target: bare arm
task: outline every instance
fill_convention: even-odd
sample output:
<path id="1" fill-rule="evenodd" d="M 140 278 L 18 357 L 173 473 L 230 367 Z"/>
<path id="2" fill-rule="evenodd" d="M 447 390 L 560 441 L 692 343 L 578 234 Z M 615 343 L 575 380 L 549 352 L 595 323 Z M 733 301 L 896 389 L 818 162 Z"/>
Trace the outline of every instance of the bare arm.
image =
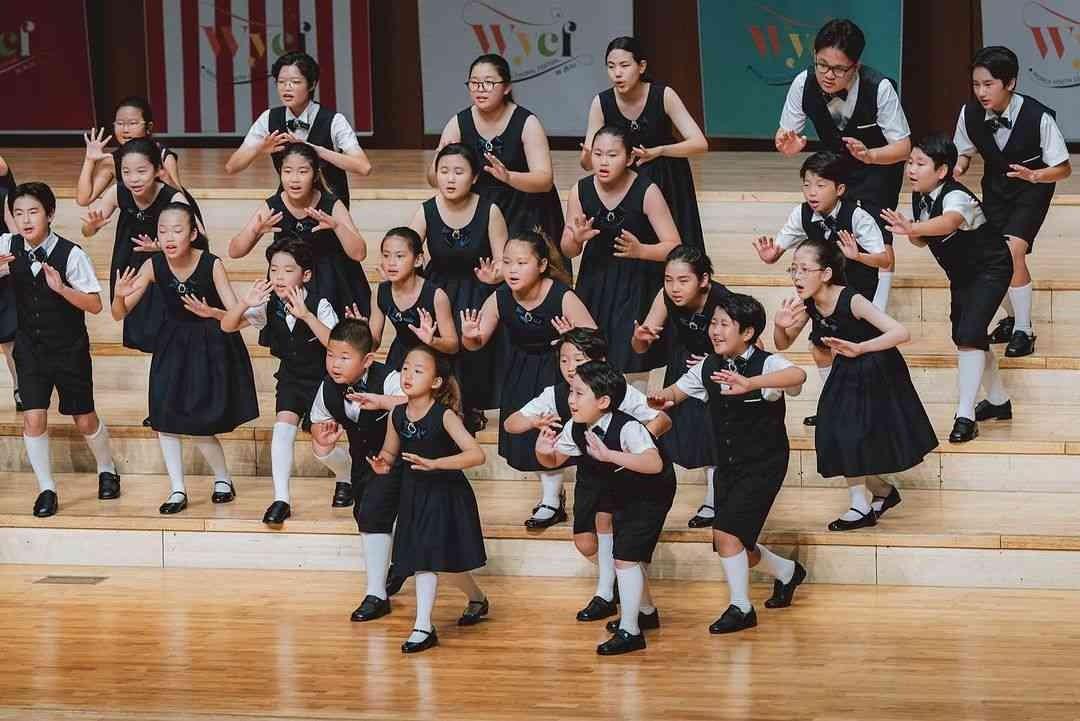
<path id="1" fill-rule="evenodd" d="M 118 206 L 116 185 L 109 187 L 95 205 L 83 219 L 81 231 L 84 238 L 91 238 L 110 221 Z"/>
<path id="2" fill-rule="evenodd" d="M 669 253 L 682 243 L 677 228 L 671 215 L 670 209 L 659 188 L 654 184 L 646 192 L 643 205 L 646 214 L 659 241 L 655 244 L 642 246 L 641 259 L 659 262 L 665 261 Z"/>
<path id="3" fill-rule="evenodd" d="M 443 425 L 448 434 L 461 451 L 457 454 L 428 460 L 431 470 L 462 470 L 482 465 L 486 459 L 486 455 L 475 437 L 470 434 L 465 428 L 462 420 L 454 411 L 447 409 L 443 417 Z M 413 454 L 404 454 L 404 458 L 408 461 Z"/>
<path id="4" fill-rule="evenodd" d="M 589 110 L 587 128 L 581 150 L 579 162 L 582 168 L 588 172 L 592 172 L 591 151 L 592 142 L 596 132 L 603 126 L 603 113 L 598 94 L 593 99 Z"/>
<path id="5" fill-rule="evenodd" d="M 632 349 L 637 353 L 645 353 L 658 338 L 667 319 L 667 311 L 664 299 L 664 292 L 662 288 L 657 294 L 644 321 L 636 328 L 631 340 Z"/>
<path id="6" fill-rule="evenodd" d="M 320 159 L 342 170 L 365 176 L 369 176 L 373 168 L 364 150 L 358 147 L 346 152 L 341 152 L 308 143 L 316 152 Z"/>
<path id="7" fill-rule="evenodd" d="M 583 223 L 585 219 L 578 195 L 576 183 L 571 189 L 567 206 L 566 221 L 560 243 L 561 250 L 569 258 L 574 258 L 581 254 L 590 232 L 594 237 L 597 233 L 590 230 L 586 231 L 578 227 L 579 222 Z"/>
<path id="8" fill-rule="evenodd" d="M 507 184 L 520 191 L 530 193 L 541 193 L 549 191 L 553 184 L 553 175 L 549 143 L 545 132 L 538 118 L 534 114 L 526 120 L 522 134 L 522 140 L 529 171 L 508 171 Z"/>
<path id="9" fill-rule="evenodd" d="M 471 309 L 462 311 L 462 345 L 466 350 L 474 351 L 486 345 L 489 341 L 497 328 L 500 319 L 496 296 L 493 292 L 486 300 L 478 313 Z"/>
<path id="10" fill-rule="evenodd" d="M 683 140 L 674 144 L 661 146 L 659 150 L 659 156 L 688 158 L 706 153 L 708 149 L 708 144 L 703 132 L 698 124 L 690 114 L 678 94 L 672 88 L 666 87 L 664 94 L 664 109 Z"/>
<path id="11" fill-rule="evenodd" d="M 447 294 L 441 288 L 436 290 L 434 301 L 435 316 L 439 335 L 433 339 L 432 347 L 444 354 L 453 355 L 460 350 L 460 342 L 454 322 L 452 307 Z"/>
<path id="12" fill-rule="evenodd" d="M 144 262 L 136 273 L 129 268 L 122 274 L 118 272 L 111 307 L 111 315 L 115 321 L 123 320 L 140 301 L 149 285 L 155 281 L 152 262 Z"/>
<path id="13" fill-rule="evenodd" d="M 354 261 L 361 262 L 366 259 L 367 249 L 366 241 L 357 228 L 346 206 L 338 199 L 333 206 L 333 218 L 335 222 L 334 232 L 341 244 L 347 256 Z"/>
<path id="14" fill-rule="evenodd" d="M 666 413 L 661 411 L 653 420 L 645 424 L 646 429 L 656 438 L 659 438 L 671 429 L 673 425 L 671 417 Z"/>
<path id="15" fill-rule="evenodd" d="M 562 313 L 565 320 L 569 321 L 572 326 L 576 328 L 596 328 L 596 324 L 589 311 L 575 292 L 568 292 L 564 294 L 562 301 Z"/>

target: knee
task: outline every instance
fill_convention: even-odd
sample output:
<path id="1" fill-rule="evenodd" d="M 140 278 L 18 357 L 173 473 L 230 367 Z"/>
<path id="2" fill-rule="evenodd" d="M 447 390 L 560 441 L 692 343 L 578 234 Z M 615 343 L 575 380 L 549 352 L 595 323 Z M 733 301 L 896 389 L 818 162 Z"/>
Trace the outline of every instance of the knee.
<path id="1" fill-rule="evenodd" d="M 597 513 L 595 519 L 596 528 L 598 533 L 612 533 L 613 530 L 612 517 L 611 513 Z"/>
<path id="2" fill-rule="evenodd" d="M 598 554 L 598 542 L 595 534 L 587 533 L 574 534 L 574 544 L 577 549 L 583 556 L 590 557 Z"/>
<path id="3" fill-rule="evenodd" d="M 23 434 L 28 437 L 37 437 L 46 433 L 48 427 L 47 422 L 47 414 L 43 411 L 30 411 L 23 414 Z"/>
<path id="4" fill-rule="evenodd" d="M 74 423 L 81 434 L 85 436 L 92 435 L 97 432 L 100 426 L 100 422 L 95 413 L 74 416 Z"/>
<path id="5" fill-rule="evenodd" d="M 714 548 L 719 555 L 726 557 L 736 555 L 746 549 L 738 537 L 724 531 L 714 530 Z"/>
<path id="6" fill-rule="evenodd" d="M 829 366 L 832 362 L 832 353 L 828 350 L 811 343 L 810 346 L 810 350 L 812 358 L 816 366 L 820 368 Z"/>
<path id="7" fill-rule="evenodd" d="M 617 559 L 615 561 L 615 565 L 617 569 L 627 569 L 635 567 L 639 565 L 639 563 L 635 561 L 625 561 Z"/>

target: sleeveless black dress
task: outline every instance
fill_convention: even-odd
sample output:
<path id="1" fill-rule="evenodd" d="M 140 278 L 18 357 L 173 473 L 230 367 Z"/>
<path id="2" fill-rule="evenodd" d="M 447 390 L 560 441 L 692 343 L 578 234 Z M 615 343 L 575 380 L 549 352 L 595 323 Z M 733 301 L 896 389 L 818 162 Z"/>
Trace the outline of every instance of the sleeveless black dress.
<path id="1" fill-rule="evenodd" d="M 385 316 L 385 322 L 393 325 L 396 335 L 389 349 L 385 364 L 390 370 L 399 371 L 405 357 L 410 350 L 423 344 L 410 329 L 410 325 L 419 327 L 420 321 L 419 310 L 426 310 L 434 319 L 435 315 L 435 294 L 437 287 L 431 282 L 424 279 L 416 302 L 407 309 L 399 309 L 394 300 L 390 281 L 381 282 L 377 289 L 377 306 Z"/>
<path id="2" fill-rule="evenodd" d="M 240 425 L 258 417 L 259 412 L 251 360 L 240 332 L 225 333 L 217 320 L 201 318 L 190 313 L 180 300 L 184 294 L 193 294 L 202 298 L 212 307 L 224 308 L 213 281 L 213 267 L 217 257 L 204 250 L 190 278 L 181 281 L 172 272 L 163 253 L 153 255 L 155 285 L 161 288 L 165 317 L 155 341 L 150 371 L 149 394 L 150 425 L 155 431 L 196 436 L 207 436 L 230 432 Z"/>
<path id="3" fill-rule="evenodd" d="M 815 438 L 818 472 L 825 477 L 843 476 L 852 477 L 900 472 L 918 465 L 939 443 L 911 379 L 908 368 L 898 349 L 892 348 L 885 351 L 866 353 L 856 358 L 850 358 L 837 354 L 819 400 Z M 816 337 L 835 337 L 854 342 L 862 342 L 881 335 L 879 330 L 852 314 L 851 300 L 857 293 L 849 287 L 844 287 L 832 315 L 824 316 L 817 310 L 812 299 L 805 302 Z"/>
<path id="4" fill-rule="evenodd" d="M 669 206 L 683 244 L 701 249 L 704 245 L 702 225 L 690 163 L 687 158 L 660 157 L 643 165 L 634 165 L 638 172 L 658 185 Z M 625 128 L 630 147 L 643 146 L 647 148 L 673 144 L 675 140 L 671 121 L 664 108 L 665 85 L 651 81 L 644 108 L 638 118 L 631 120 L 624 116 L 618 106 L 614 89 L 610 88 L 600 93 L 599 98 L 605 124 Z"/>
<path id="5" fill-rule="evenodd" d="M 423 571 L 455 573 L 471 571 L 485 565 L 487 560 L 479 514 L 473 491 L 463 471 L 418 471 L 405 461 L 401 473 L 401 491 L 397 525 L 393 546 L 394 571 L 404 577 Z M 421 419 L 411 420 L 407 414 L 407 405 L 398 405 L 391 414 L 391 421 L 400 439 L 402 453 L 413 453 L 430 459 L 455 455 L 461 451 L 443 426 L 443 417 L 449 408 L 436 402 Z"/>
<path id="6" fill-rule="evenodd" d="M 5 343 L 13 341 L 17 330 L 17 317 L 14 285 L 9 275 L 0 278 L 0 343 Z M 7 196 L 14 188 L 16 184 L 14 176 L 9 167 L 9 172 L 5 175 L 0 177 L 0 234 L 11 232 L 15 229 L 8 229 L 5 222 L 3 208 L 7 203 Z"/>
<path id="7" fill-rule="evenodd" d="M 578 196 L 584 215 L 594 219 L 593 227 L 601 232 L 587 242 L 582 255 L 576 287 L 577 293 L 606 337 L 609 345 L 608 361 L 621 372 L 630 373 L 652 370 L 666 364 L 666 341 L 654 343 L 646 354 L 636 354 L 630 346 L 635 324 L 644 319 L 663 283 L 663 263 L 613 256 L 614 240 L 623 229 L 630 231 L 644 244 L 656 244 L 658 240 L 644 209 L 644 196 L 652 181 L 638 174 L 618 206 L 610 209 L 603 205 L 596 191 L 593 175 L 582 178 L 578 183 Z"/>

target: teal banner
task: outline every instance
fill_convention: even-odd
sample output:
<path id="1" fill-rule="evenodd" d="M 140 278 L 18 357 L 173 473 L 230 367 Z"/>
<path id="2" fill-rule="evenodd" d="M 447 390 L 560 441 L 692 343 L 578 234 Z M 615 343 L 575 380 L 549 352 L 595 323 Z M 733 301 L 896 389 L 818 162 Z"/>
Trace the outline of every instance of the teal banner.
<path id="1" fill-rule="evenodd" d="M 767 3 L 748 0 L 699 0 L 699 24 L 706 134 L 711 137 L 772 138 L 777 128 L 787 90 L 795 76 L 813 64 L 813 38 L 824 23 L 833 18 L 850 18 L 861 27 L 868 43 L 861 60 L 899 83 L 902 33 L 902 0 L 816 0 L 771 0 Z M 807 128 L 808 137 L 814 137 L 811 126 Z"/>

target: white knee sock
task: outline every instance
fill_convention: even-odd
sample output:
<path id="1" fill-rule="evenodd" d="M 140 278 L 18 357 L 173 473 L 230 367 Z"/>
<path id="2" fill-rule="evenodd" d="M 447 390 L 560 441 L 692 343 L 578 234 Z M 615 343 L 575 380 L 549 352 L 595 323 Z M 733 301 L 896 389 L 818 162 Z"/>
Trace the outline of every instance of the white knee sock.
<path id="1" fill-rule="evenodd" d="M 333 473 L 337 482 L 344 483 L 351 483 L 351 457 L 344 449 L 335 447 L 328 455 L 324 456 L 315 455 L 315 457 Z"/>
<path id="2" fill-rule="evenodd" d="M 987 399 L 991 404 L 1000 405 L 1008 401 L 1009 397 L 1004 385 L 997 358 L 992 351 L 985 351 L 985 365 L 982 377 L 982 384 L 987 392 Z"/>
<path id="3" fill-rule="evenodd" d="M 961 350 L 957 352 L 958 366 L 958 394 L 959 394 L 956 416 L 974 421 L 974 407 L 984 370 L 986 358 L 985 352 L 981 350 Z"/>
<path id="4" fill-rule="evenodd" d="M 823 388 L 830 375 L 831 371 L 831 365 L 823 367 L 819 367 L 817 368 L 820 380 Z"/>
<path id="5" fill-rule="evenodd" d="M 416 618 L 413 628 L 425 631 L 433 631 L 431 617 L 437 592 L 438 578 L 434 572 L 417 572 L 414 576 L 414 580 L 416 592 Z M 408 641 L 416 643 L 423 641 L 428 635 L 414 632 L 408 637 Z"/>
<path id="6" fill-rule="evenodd" d="M 182 492 L 186 493 L 182 454 L 182 442 L 180 436 L 159 432 L 158 437 L 168 475 L 171 483 L 171 493 Z"/>
<path id="7" fill-rule="evenodd" d="M 38 482 L 39 491 L 56 491 L 56 485 L 52 473 L 51 460 L 49 444 L 49 435 L 47 431 L 40 436 L 32 437 L 24 435 L 23 437 L 29 460 Z"/>
<path id="8" fill-rule="evenodd" d="M 639 605 L 641 614 L 650 615 L 656 612 L 656 608 L 651 593 L 650 583 L 648 579 L 649 567 L 650 564 L 642 563 L 640 565 L 642 569 L 643 577 L 643 584 L 641 601 Z"/>
<path id="9" fill-rule="evenodd" d="M 271 466 L 274 489 L 274 500 L 290 503 L 290 479 L 294 454 L 294 444 L 298 428 L 293 424 L 279 421 L 274 424 L 273 429 L 271 449 Z"/>
<path id="10" fill-rule="evenodd" d="M 886 312 L 894 273 L 890 271 L 878 270 L 878 281 L 874 296 L 872 300 L 873 305 L 883 312 Z"/>
<path id="11" fill-rule="evenodd" d="M 641 564 L 635 564 L 624 568 L 616 567 L 620 591 L 620 607 L 621 615 L 619 628 L 633 635 L 637 635 L 641 633 L 638 623 L 638 615 L 640 611 L 645 579 Z"/>
<path id="12" fill-rule="evenodd" d="M 441 575 L 453 585 L 464 593 L 470 602 L 479 603 L 485 600 L 485 595 L 477 583 L 474 576 L 468 572 L 460 573 L 445 573 Z"/>
<path id="13" fill-rule="evenodd" d="M 387 598 L 386 588 L 388 571 L 392 547 L 392 534 L 370 533 L 362 533 L 361 536 L 364 550 L 366 574 L 366 595 L 372 595 L 384 600 Z"/>
<path id="14" fill-rule="evenodd" d="M 562 471 L 539 472 L 542 495 L 541 503 L 559 509 L 563 478 Z M 546 520 L 554 516 L 556 512 L 546 508 L 538 508 L 532 517 L 542 520 Z"/>
<path id="15" fill-rule="evenodd" d="M 109 433 L 105 424 L 100 419 L 98 428 L 93 434 L 83 436 L 96 460 L 98 473 L 116 473 L 116 468 L 111 450 Z"/>
<path id="16" fill-rule="evenodd" d="M 595 595 L 605 599 L 610 602 L 614 597 L 614 585 L 616 578 L 616 569 L 613 554 L 613 533 L 597 533 L 598 550 L 596 558 L 598 566 L 598 573 L 597 586 Z"/>
<path id="17" fill-rule="evenodd" d="M 228 492 L 231 486 L 229 474 L 222 446 L 216 436 L 203 437 L 193 437 L 197 447 L 210 467 L 215 476 L 214 492 Z"/>
<path id="18" fill-rule="evenodd" d="M 5 358 L 8 369 L 12 379 L 13 389 L 18 390 L 18 381 L 17 372 L 14 360 L 13 352 L 14 342 L 13 341 L 0 344 L 0 348 Z"/>
<path id="19" fill-rule="evenodd" d="M 714 475 L 717 468 L 713 466 L 705 467 L 705 473 L 707 482 L 706 485 L 705 498 L 703 502 L 704 507 L 699 509 L 696 515 L 706 518 L 713 518 L 715 515 L 715 509 L 714 504 L 715 500 L 714 481 Z"/>
<path id="20" fill-rule="evenodd" d="M 789 583 L 793 576 L 795 568 L 795 562 L 779 556 L 763 545 L 758 542 L 757 547 L 760 554 L 760 560 L 756 567 L 776 579 L 785 584 Z"/>
<path id="21" fill-rule="evenodd" d="M 748 555 L 744 549 L 734 556 L 725 557 L 721 556 L 721 560 L 729 588 L 729 605 L 734 605 L 747 614 L 752 608 L 749 598 L 749 574 Z"/>
<path id="22" fill-rule="evenodd" d="M 1016 287 L 1010 287 L 1007 294 L 1015 310 L 1015 320 L 1014 331 L 1021 331 L 1030 335 L 1033 331 L 1031 317 L 1033 293 L 1033 285 L 1030 281 L 1027 285 Z"/>
<path id="23" fill-rule="evenodd" d="M 846 479 L 849 485 L 849 497 L 850 509 L 840 516 L 841 519 L 847 521 L 857 521 L 872 510 L 868 497 L 868 492 L 864 477 L 851 477 Z"/>

